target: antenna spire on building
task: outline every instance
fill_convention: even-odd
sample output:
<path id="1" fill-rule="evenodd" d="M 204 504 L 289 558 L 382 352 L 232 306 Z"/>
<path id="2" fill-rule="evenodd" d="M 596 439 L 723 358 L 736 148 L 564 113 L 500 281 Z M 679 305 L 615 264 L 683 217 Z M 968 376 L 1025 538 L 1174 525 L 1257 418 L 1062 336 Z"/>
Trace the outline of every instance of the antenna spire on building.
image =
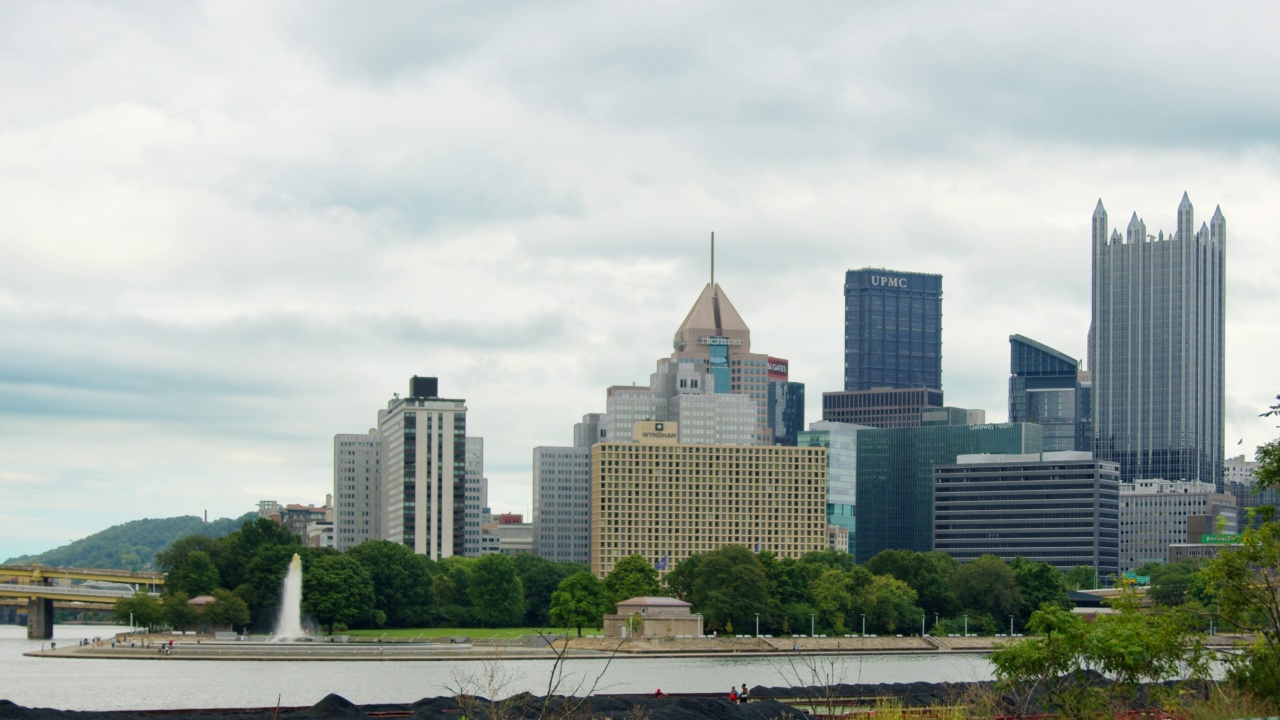
<path id="1" fill-rule="evenodd" d="M 715 254 L 714 231 L 711 231 L 711 242 L 710 247 L 711 251 L 710 260 L 710 272 L 711 276 L 710 281 L 713 299 L 716 295 L 714 273 Z"/>

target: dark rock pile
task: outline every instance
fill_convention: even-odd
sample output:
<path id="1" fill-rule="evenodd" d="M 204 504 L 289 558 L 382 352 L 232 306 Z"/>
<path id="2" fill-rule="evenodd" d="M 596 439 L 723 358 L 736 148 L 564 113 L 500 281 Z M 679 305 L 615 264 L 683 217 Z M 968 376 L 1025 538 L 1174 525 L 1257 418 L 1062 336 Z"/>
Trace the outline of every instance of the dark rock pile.
<path id="1" fill-rule="evenodd" d="M 782 701 L 790 701 L 820 709 L 825 699 L 838 698 L 838 707 L 875 705 L 878 700 L 890 700 L 907 708 L 979 703 L 999 714 L 1022 714 L 1054 711 L 1040 688 L 1025 694 L 996 695 L 990 682 L 960 683 L 845 684 L 807 687 L 757 687 L 750 689 L 751 702 L 736 704 L 721 696 L 654 697 L 641 695 L 600 695 L 580 698 L 556 696 L 545 698 L 526 693 L 494 702 L 478 697 L 429 697 L 410 704 L 377 704 L 358 706 L 333 693 L 309 708 L 264 709 L 120 711 L 70 711 L 20 706 L 7 700 L 0 700 L 0 720 L 200 720 L 389 720 L 396 717 L 411 720 L 498 720 L 551 720 L 802 720 L 809 716 Z M 1135 709 L 1158 707 L 1173 694 L 1193 697 L 1206 696 L 1210 689 L 1207 683 L 1145 685 L 1126 704 Z M 1091 672 L 1082 680 L 1105 686 L 1109 681 Z"/>
<path id="2" fill-rule="evenodd" d="M 496 706 L 502 718 L 530 720 L 801 720 L 806 717 L 803 713 L 775 701 L 762 699 L 745 704 L 735 704 L 726 699 L 701 697 L 659 698 L 640 696 L 596 696 L 585 698 L 543 698 L 524 693 L 498 702 Z M 370 720 L 374 718 L 402 717 L 417 720 L 489 720 L 494 705 L 484 698 L 465 698 L 461 703 L 454 697 L 427 698 L 408 705 L 385 704 L 358 706 L 339 696 L 331 694 L 309 708 L 281 710 L 276 720 Z M 85 712 L 23 707 L 6 700 L 0 700 L 0 720 L 155 720 L 158 716 L 175 720 L 274 720 L 274 708 L 255 711 L 139 711 Z"/>

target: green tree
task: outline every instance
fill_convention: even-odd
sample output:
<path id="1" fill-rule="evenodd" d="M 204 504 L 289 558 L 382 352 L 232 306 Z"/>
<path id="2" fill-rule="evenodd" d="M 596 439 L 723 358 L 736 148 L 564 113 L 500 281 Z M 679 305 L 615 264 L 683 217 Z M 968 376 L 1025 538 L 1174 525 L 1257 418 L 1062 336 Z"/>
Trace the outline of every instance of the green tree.
<path id="1" fill-rule="evenodd" d="M 763 568 L 757 557 L 746 548 L 739 545 L 726 545 L 705 554 L 699 562 L 697 576 L 694 583 L 692 604 L 706 619 L 708 627 L 728 629 L 731 622 L 739 628 L 753 627 L 757 613 L 764 614 L 768 611 L 767 584 Z"/>
<path id="2" fill-rule="evenodd" d="M 176 539 L 155 555 L 155 562 L 157 569 L 171 575 L 178 567 L 184 563 L 191 552 L 200 551 L 212 556 L 216 552 L 215 547 L 220 543 L 217 539 L 204 535 L 195 534 L 184 536 Z"/>
<path id="3" fill-rule="evenodd" d="M 450 627 L 468 627 L 474 624 L 472 613 L 470 592 L 471 560 L 457 555 L 437 562 L 434 569 L 433 586 L 439 602 L 439 608 L 443 623 Z"/>
<path id="4" fill-rule="evenodd" d="M 604 579 L 604 584 L 610 603 L 614 604 L 635 597 L 659 595 L 660 589 L 658 572 L 647 560 L 638 555 L 632 555 L 621 559 Z"/>
<path id="5" fill-rule="evenodd" d="M 1064 584 L 1068 590 L 1075 590 L 1094 589 L 1097 581 L 1095 568 L 1088 566 L 1076 566 L 1064 574 Z"/>
<path id="6" fill-rule="evenodd" d="M 1019 600 L 1018 617 L 1025 623 L 1032 613 L 1047 603 L 1069 610 L 1070 604 L 1062 573 L 1053 566 L 1046 563 L 1033 561 L 1017 556 L 1010 565 L 1014 573 Z"/>
<path id="7" fill-rule="evenodd" d="M 220 578 L 219 573 L 208 552 L 201 550 L 193 550 L 185 554 L 178 564 L 168 571 L 166 579 L 166 587 L 169 592 L 184 592 L 190 597 L 207 595 L 220 586 Z"/>
<path id="8" fill-rule="evenodd" d="M 231 628 L 247 626 L 251 620 L 250 611 L 245 601 L 233 592 L 225 589 L 218 589 L 213 592 L 214 601 L 204 606 L 202 613 L 202 621 L 213 627 L 224 627 Z"/>
<path id="9" fill-rule="evenodd" d="M 866 567 L 873 575 L 889 575 L 905 582 L 916 591 L 919 604 L 925 612 L 932 614 L 936 613 L 944 617 L 953 615 L 959 608 L 953 585 L 953 579 L 958 566 L 953 557 L 941 552 L 918 552 L 906 550 L 884 550 L 866 562 Z"/>
<path id="10" fill-rule="evenodd" d="M 799 560 L 801 564 L 821 566 L 822 570 L 833 569 L 844 571 L 850 571 L 856 564 L 854 556 L 849 553 L 828 549 L 819 551 L 811 551 L 803 555 Z"/>
<path id="11" fill-rule="evenodd" d="M 812 557 L 812 553 L 805 556 L 809 562 L 788 557 L 779 559 L 769 550 L 756 554 L 765 573 L 768 611 L 762 615 L 762 624 L 766 632 L 788 632 L 793 625 L 786 607 L 797 605 L 809 606 L 813 600 L 810 584 L 829 566 L 819 557 Z"/>
<path id="12" fill-rule="evenodd" d="M 361 564 L 370 577 L 374 594 L 373 625 L 395 628 L 425 627 L 433 624 L 437 613 L 437 603 L 433 582 L 433 562 L 425 556 L 416 554 L 405 545 L 383 540 L 376 540 L 362 543 L 347 550 L 346 554 Z"/>
<path id="13" fill-rule="evenodd" d="M 957 598 L 961 606 L 972 614 L 989 614 L 998 621 L 1018 613 L 1021 602 L 1013 569 L 1001 559 L 993 555 L 983 555 L 976 560 L 960 565 L 953 579 Z"/>
<path id="14" fill-rule="evenodd" d="M 604 587 L 590 571 L 582 570 L 563 580 L 552 595 L 550 611 L 551 620 L 560 626 L 577 628 L 577 635 L 581 638 L 583 625 L 598 627 L 602 624 L 603 616 L 608 610 Z"/>
<path id="15" fill-rule="evenodd" d="M 256 581 L 259 577 L 249 578 L 250 566 L 265 547 L 288 548 L 288 553 L 275 553 L 290 557 L 302 547 L 299 539 L 283 526 L 269 519 L 258 518 L 244 523 L 239 531 L 232 533 L 220 541 L 210 553 L 217 564 L 224 587 L 235 588 Z"/>
<path id="16" fill-rule="evenodd" d="M 1240 548 L 1223 548 L 1217 557 L 1206 561 L 1202 572 L 1211 592 L 1215 593 L 1223 621 L 1240 632 L 1251 634 L 1256 639 L 1229 660 L 1228 680 L 1260 698 L 1280 698 L 1280 522 L 1270 521 L 1257 528 L 1245 528 Z"/>
<path id="17" fill-rule="evenodd" d="M 1049 706 L 1040 709 L 1073 717 L 1107 714 L 1134 701 L 1141 683 L 1183 679 L 1198 680 L 1208 676 L 1209 665 L 1190 613 L 1179 610 L 1151 612 L 1141 608 L 1135 596 L 1129 595 L 1112 602 L 1118 613 L 1099 617 L 1091 623 L 1050 602 L 1032 614 L 1027 627 L 1035 637 L 998 647 L 991 657 L 1001 688 L 1028 699 L 1037 692 Z M 1111 684 L 1098 684 L 1080 670 L 1094 670 L 1111 679 Z"/>
<path id="18" fill-rule="evenodd" d="M 144 590 L 138 589 L 132 597 L 117 599 L 114 613 L 116 622 L 120 624 L 130 623 L 134 627 L 140 627 L 152 630 L 162 627 L 165 621 L 164 614 L 164 609 L 159 599 L 149 594 Z"/>
<path id="19" fill-rule="evenodd" d="M 895 632 L 899 630 L 912 628 L 919 618 L 923 617 L 923 610 L 916 605 L 917 597 L 916 591 L 906 583 L 888 575 L 873 576 L 872 581 L 859 593 L 855 605 L 855 612 L 866 615 L 868 630 L 879 632 Z"/>
<path id="20" fill-rule="evenodd" d="M 165 622 L 171 628 L 185 632 L 186 628 L 198 622 L 198 614 L 195 608 L 189 604 L 190 597 L 184 592 L 178 591 L 168 595 L 162 602 Z"/>
<path id="21" fill-rule="evenodd" d="M 322 554 L 310 562 L 303 572 L 303 609 L 332 633 L 336 625 L 351 626 L 370 622 L 373 617 L 375 600 L 372 580 L 362 564 L 352 557 L 342 554 Z"/>
<path id="22" fill-rule="evenodd" d="M 1148 592 L 1149 597 L 1158 605 L 1168 607 L 1182 605 L 1189 601 L 1199 601 L 1203 599 L 1201 595 L 1203 585 L 1198 576 L 1200 561 L 1195 560 L 1168 564 L 1160 564 L 1149 570 L 1151 582 Z"/>
<path id="23" fill-rule="evenodd" d="M 527 627 L 543 627 L 551 622 L 550 608 L 552 595 L 563 580 L 578 572 L 589 569 L 583 564 L 553 562 L 537 555 L 529 554 L 519 554 L 512 558 L 517 575 L 521 582 L 526 603 L 526 612 L 522 623 Z"/>
<path id="24" fill-rule="evenodd" d="M 853 579 L 849 573 L 838 569 L 828 569 L 814 582 L 813 594 L 818 615 L 824 628 L 837 635 L 846 633 L 846 621 L 853 610 L 855 589 Z"/>
<path id="25" fill-rule="evenodd" d="M 472 612 L 476 620 L 487 627 L 518 627 L 522 622 L 526 609 L 523 591 L 512 559 L 505 555 L 492 554 L 479 557 L 471 563 L 470 589 Z"/>
<path id="26" fill-rule="evenodd" d="M 263 544 L 258 546 L 240 574 L 242 581 L 232 590 L 247 603 L 251 614 L 260 626 L 265 627 L 277 616 L 284 578 L 295 553 L 303 549 L 299 545 Z M 310 556 L 304 554 L 303 561 L 308 561 Z"/>
<path id="27" fill-rule="evenodd" d="M 693 589 L 702 555 L 695 553 L 678 563 L 666 575 L 663 580 L 671 596 L 692 603 Z"/>

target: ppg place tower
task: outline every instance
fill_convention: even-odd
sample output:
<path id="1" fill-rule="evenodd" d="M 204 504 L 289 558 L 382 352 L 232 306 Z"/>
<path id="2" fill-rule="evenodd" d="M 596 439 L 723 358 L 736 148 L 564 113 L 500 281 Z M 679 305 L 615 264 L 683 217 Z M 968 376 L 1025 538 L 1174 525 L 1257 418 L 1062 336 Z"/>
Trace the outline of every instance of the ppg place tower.
<path id="1" fill-rule="evenodd" d="M 1192 204 L 1185 192 L 1177 211 L 1177 230 L 1171 234 L 1149 235 L 1145 224 L 1134 212 L 1123 239 L 1116 229 L 1108 233 L 1108 217 L 1100 199 L 1092 218 L 1092 317 L 1090 355 L 1094 397 L 1094 451 L 1097 458 L 1119 462 L 1122 482 L 1144 479 L 1209 482 L 1221 487 L 1224 428 L 1224 262 L 1227 224 L 1219 207 L 1208 224 L 1194 229 Z"/>

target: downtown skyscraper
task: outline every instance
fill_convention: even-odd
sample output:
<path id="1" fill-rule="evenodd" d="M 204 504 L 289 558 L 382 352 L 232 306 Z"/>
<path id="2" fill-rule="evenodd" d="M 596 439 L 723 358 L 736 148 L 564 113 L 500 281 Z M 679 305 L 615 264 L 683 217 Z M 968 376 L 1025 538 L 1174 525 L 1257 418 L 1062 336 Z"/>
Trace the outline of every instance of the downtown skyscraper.
<path id="1" fill-rule="evenodd" d="M 1145 223 L 1134 213 L 1123 236 L 1108 227 L 1107 214 L 1100 199 L 1092 218 L 1092 318 L 1090 352 L 1093 393 L 1095 457 L 1119 463 L 1122 483 L 1143 479 L 1209 482 L 1221 487 L 1224 431 L 1224 264 L 1227 224 L 1219 207 L 1208 224 L 1195 229 L 1193 207 L 1185 192 L 1177 211 L 1177 230 L 1171 234 L 1149 235 Z"/>

